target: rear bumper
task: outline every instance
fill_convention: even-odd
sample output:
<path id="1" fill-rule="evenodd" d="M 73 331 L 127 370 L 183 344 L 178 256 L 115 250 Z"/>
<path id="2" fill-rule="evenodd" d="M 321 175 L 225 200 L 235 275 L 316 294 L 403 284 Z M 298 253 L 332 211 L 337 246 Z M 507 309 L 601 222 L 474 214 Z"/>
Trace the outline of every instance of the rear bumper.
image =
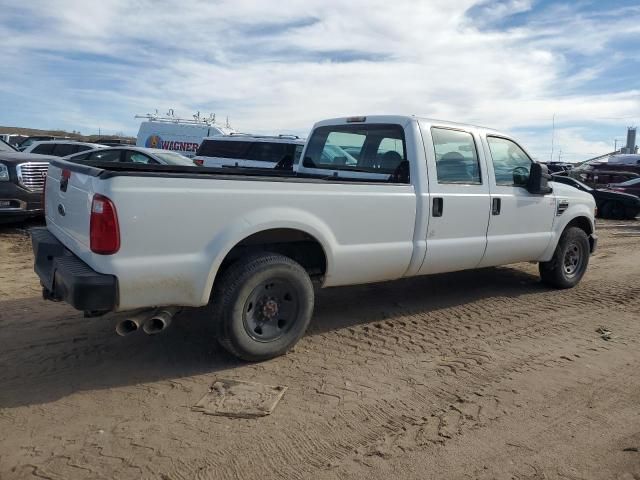
<path id="1" fill-rule="evenodd" d="M 96 272 L 76 256 L 45 228 L 35 228 L 31 230 L 32 244 L 35 259 L 34 268 L 43 287 L 43 297 L 49 300 L 66 302 L 77 309 L 94 314 L 104 313 L 114 310 L 117 305 L 117 280 L 115 276 Z"/>

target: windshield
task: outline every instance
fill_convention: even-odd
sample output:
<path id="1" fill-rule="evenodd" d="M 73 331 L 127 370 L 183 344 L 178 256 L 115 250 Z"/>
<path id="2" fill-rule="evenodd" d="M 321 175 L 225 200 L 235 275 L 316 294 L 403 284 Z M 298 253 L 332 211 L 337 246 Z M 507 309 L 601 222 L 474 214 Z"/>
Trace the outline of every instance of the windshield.
<path id="1" fill-rule="evenodd" d="M 13 152 L 17 151 L 16 149 L 9 144 L 4 141 L 5 140 L 0 139 L 0 152 Z"/>
<path id="2" fill-rule="evenodd" d="M 20 144 L 20 148 L 24 148 L 28 147 L 34 143 L 35 142 L 40 141 L 47 140 L 49 139 L 43 139 L 35 137 L 31 137 L 33 138 L 28 138 L 25 140 Z"/>
<path id="3" fill-rule="evenodd" d="M 190 159 L 182 155 L 176 153 L 168 152 L 163 152 L 161 153 L 154 153 L 155 156 L 159 158 L 165 163 L 170 165 L 189 166 L 195 166 L 194 162 Z"/>

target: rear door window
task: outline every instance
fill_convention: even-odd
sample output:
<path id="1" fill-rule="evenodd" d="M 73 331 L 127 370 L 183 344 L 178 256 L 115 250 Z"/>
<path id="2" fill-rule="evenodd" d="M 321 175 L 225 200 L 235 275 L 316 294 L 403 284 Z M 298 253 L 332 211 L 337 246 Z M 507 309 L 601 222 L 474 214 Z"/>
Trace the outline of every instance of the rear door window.
<path id="1" fill-rule="evenodd" d="M 120 161 L 121 154 L 121 150 L 98 150 L 100 151 L 93 152 L 88 156 L 87 160 L 91 161 L 102 162 L 116 162 Z"/>
<path id="2" fill-rule="evenodd" d="M 431 130 L 435 154 L 437 180 L 439 184 L 482 184 L 477 149 L 472 133 L 465 131 L 434 127 Z"/>
<path id="3" fill-rule="evenodd" d="M 310 168 L 364 172 L 382 174 L 394 174 L 400 169 L 408 169 L 404 131 L 400 125 L 388 124 L 359 124 L 357 125 L 334 125 L 316 128 L 309 140 L 303 163 L 303 167 Z"/>
<path id="4" fill-rule="evenodd" d="M 81 154 L 75 155 L 71 158 L 71 161 L 81 161 L 86 160 L 89 155 L 89 153 L 85 153 Z"/>
<path id="5" fill-rule="evenodd" d="M 83 145 L 77 145 L 77 152 L 80 152 L 93 149 L 94 148 L 93 146 Z"/>
<path id="6" fill-rule="evenodd" d="M 52 155 L 54 150 L 55 144 L 41 144 L 39 145 L 35 146 L 31 153 L 47 155 Z"/>
<path id="7" fill-rule="evenodd" d="M 130 151 L 126 151 L 124 162 L 143 164 L 156 164 L 159 163 L 148 156 L 140 152 Z"/>
<path id="8" fill-rule="evenodd" d="M 225 158 L 246 159 L 252 142 L 240 141 L 218 140 L 204 140 L 197 151 L 197 156 L 214 157 Z"/>
<path id="9" fill-rule="evenodd" d="M 77 152 L 77 146 L 71 143 L 59 143 L 61 144 L 56 144 L 54 149 L 53 154 L 60 157 L 70 155 Z"/>
<path id="10" fill-rule="evenodd" d="M 277 163 L 283 160 L 287 153 L 287 144 L 281 143 L 263 142 L 261 141 L 253 143 L 247 154 L 246 159 L 251 160 L 273 163 Z"/>

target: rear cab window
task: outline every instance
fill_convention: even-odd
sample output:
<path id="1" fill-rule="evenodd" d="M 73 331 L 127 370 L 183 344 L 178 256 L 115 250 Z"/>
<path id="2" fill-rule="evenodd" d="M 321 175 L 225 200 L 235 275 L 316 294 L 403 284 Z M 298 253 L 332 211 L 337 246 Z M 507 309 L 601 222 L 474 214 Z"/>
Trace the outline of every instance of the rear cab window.
<path id="1" fill-rule="evenodd" d="M 340 173 L 347 172 L 370 174 L 360 177 L 378 180 L 385 180 L 396 183 L 409 183 L 409 163 L 407 159 L 404 129 L 398 124 L 363 124 L 351 125 L 347 124 L 317 127 L 309 140 L 302 166 L 307 169 L 328 170 Z"/>

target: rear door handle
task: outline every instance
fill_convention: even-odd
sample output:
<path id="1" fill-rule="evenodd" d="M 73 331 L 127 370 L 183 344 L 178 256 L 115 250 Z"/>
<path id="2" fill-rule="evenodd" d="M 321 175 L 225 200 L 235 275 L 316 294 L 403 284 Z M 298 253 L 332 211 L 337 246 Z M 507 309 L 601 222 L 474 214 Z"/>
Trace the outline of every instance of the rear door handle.
<path id="1" fill-rule="evenodd" d="M 493 198 L 492 201 L 492 215 L 500 215 L 501 211 L 501 198 Z"/>
<path id="2" fill-rule="evenodd" d="M 438 197 L 434 198 L 433 197 L 432 216 L 435 217 L 441 217 L 443 213 L 443 198 Z"/>

